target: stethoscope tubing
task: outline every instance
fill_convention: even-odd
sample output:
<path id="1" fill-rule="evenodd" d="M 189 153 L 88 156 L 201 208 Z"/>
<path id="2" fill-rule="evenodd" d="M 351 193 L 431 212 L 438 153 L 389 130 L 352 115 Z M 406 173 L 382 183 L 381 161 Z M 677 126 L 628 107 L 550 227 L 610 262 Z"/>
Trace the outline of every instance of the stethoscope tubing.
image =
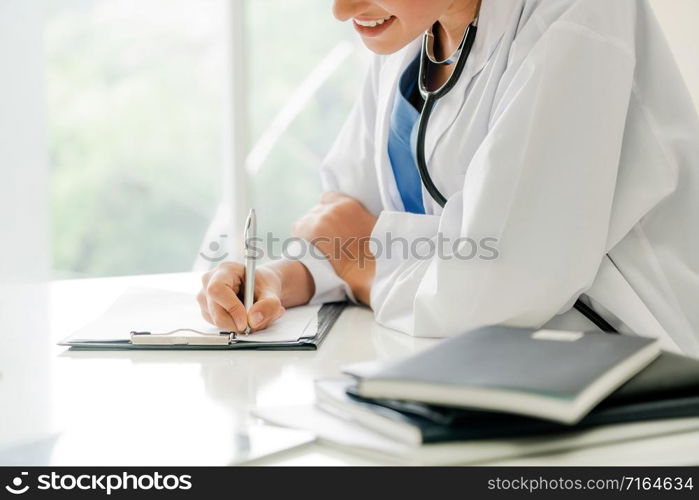
<path id="1" fill-rule="evenodd" d="M 416 160 L 419 172 L 423 185 L 430 195 L 440 206 L 444 207 L 447 201 L 434 183 L 428 169 L 426 157 L 425 142 L 427 129 L 432 112 L 437 101 L 450 92 L 459 80 L 463 71 L 474 44 L 477 32 L 477 21 L 474 21 L 468 28 L 459 48 L 460 54 L 453 72 L 445 84 L 435 91 L 429 91 L 427 77 L 427 67 L 429 63 L 427 52 L 427 34 L 423 38 L 418 80 L 419 89 L 424 101 L 420 115 L 417 136 Z"/>

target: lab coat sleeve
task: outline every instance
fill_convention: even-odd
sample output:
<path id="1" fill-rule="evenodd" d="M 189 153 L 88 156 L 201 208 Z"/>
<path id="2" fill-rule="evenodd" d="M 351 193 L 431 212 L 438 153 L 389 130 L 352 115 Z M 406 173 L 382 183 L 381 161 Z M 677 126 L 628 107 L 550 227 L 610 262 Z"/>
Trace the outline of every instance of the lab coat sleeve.
<path id="1" fill-rule="evenodd" d="M 332 265 L 327 258 L 321 255 L 319 251 L 314 251 L 310 247 L 310 243 L 303 241 L 304 245 L 299 242 L 298 248 L 300 249 L 298 260 L 304 265 L 311 275 L 314 281 L 315 289 L 314 294 L 309 303 L 312 304 L 320 304 L 332 302 L 348 300 L 356 303 L 356 300 L 351 289 L 347 283 L 337 276 Z"/>
<path id="2" fill-rule="evenodd" d="M 462 190 L 450 198 L 439 218 L 392 212 L 382 212 L 372 236 L 377 241 L 385 241 L 389 232 L 394 242 L 399 238 L 411 249 L 407 259 L 395 252 L 388 259 L 385 251 L 377 257 L 377 271 L 370 302 L 379 323 L 416 336 L 448 336 L 492 323 L 535 328 L 572 306 L 579 295 L 591 286 L 605 251 L 626 118 L 632 88 L 634 59 L 626 44 L 599 35 L 588 28 L 569 23 L 551 25 L 515 71 L 495 104 L 489 132 L 467 169 Z"/>
<path id="3" fill-rule="evenodd" d="M 381 202 L 374 165 L 373 131 L 375 126 L 376 106 L 376 96 L 378 88 L 378 80 L 383 58 L 375 55 L 371 63 L 360 95 L 333 146 L 323 162 L 320 171 L 323 192 L 333 191 L 343 193 L 360 201 L 369 210 L 377 216 L 381 208 Z M 320 251 L 302 253 L 300 260 L 310 272 L 314 280 L 316 291 L 310 303 L 319 303 L 346 300 L 356 301 L 349 286 L 337 276 L 330 262 L 320 256 Z M 348 155 L 347 151 L 353 151 L 353 155 Z"/>

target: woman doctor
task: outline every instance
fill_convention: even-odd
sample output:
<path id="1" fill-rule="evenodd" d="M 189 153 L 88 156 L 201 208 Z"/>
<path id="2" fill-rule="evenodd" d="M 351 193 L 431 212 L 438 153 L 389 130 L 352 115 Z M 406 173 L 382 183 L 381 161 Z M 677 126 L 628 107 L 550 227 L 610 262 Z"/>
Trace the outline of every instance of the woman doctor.
<path id="1" fill-rule="evenodd" d="M 290 306 L 349 298 L 372 306 L 377 322 L 414 336 L 443 337 L 491 324 L 588 330 L 595 327 L 658 338 L 665 348 L 699 356 L 699 122 L 694 106 L 647 0 L 335 0 L 334 13 L 339 20 L 352 22 L 367 47 L 376 53 L 362 93 L 321 169 L 324 192 L 321 203 L 295 224 L 294 234 L 316 246 L 299 259 L 278 261 L 257 269 L 256 302 L 247 315 L 238 297 L 244 275 L 241 264 L 225 263 L 206 275 L 198 298 L 205 319 L 225 329 L 243 330 L 248 322 L 255 329 L 264 329 Z M 434 92 L 446 84 L 449 89 L 434 105 L 421 145 L 432 189 L 427 189 L 418 171 L 419 117 L 428 91 Z"/>

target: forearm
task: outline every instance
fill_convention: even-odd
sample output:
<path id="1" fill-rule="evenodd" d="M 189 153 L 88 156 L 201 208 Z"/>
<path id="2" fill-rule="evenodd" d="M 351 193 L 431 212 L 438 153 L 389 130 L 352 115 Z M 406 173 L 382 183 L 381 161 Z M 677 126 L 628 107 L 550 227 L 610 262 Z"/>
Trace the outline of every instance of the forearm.
<path id="1" fill-rule="evenodd" d="M 294 225 L 294 236 L 310 242 L 325 256 L 332 267 L 336 276 L 350 288 L 355 299 L 370 306 L 370 296 L 375 270 L 374 257 L 369 248 L 370 237 L 377 218 L 358 201 L 341 193 L 328 192 L 323 194 L 320 204 L 313 208 Z"/>
<path id="2" fill-rule="evenodd" d="M 311 299 L 315 292 L 315 287 L 313 277 L 305 266 L 300 261 L 279 260 L 264 265 L 264 267 L 274 272 L 277 276 L 281 285 L 280 298 L 283 307 L 287 308 L 307 304 Z"/>

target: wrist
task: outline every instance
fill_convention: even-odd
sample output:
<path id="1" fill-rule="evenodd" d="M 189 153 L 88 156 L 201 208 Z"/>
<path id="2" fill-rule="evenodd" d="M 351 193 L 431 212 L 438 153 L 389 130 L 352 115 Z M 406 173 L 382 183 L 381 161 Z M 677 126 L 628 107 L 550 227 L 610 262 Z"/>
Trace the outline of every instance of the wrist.
<path id="1" fill-rule="evenodd" d="M 339 276 L 349 285 L 354 297 L 360 302 L 370 306 L 370 295 L 375 273 L 375 262 L 374 259 L 364 262 L 362 266 L 357 265 L 350 268 Z"/>

